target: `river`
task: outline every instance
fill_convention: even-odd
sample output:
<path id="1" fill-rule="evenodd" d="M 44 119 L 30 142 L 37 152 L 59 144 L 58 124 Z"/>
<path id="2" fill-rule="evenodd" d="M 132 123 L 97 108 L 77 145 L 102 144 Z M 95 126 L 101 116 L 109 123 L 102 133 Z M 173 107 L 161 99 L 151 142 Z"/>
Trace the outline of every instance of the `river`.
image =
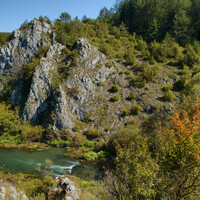
<path id="1" fill-rule="evenodd" d="M 30 151 L 19 149 L 0 149 L 0 170 L 7 172 L 16 173 L 20 173 L 39 174 L 38 168 L 45 169 L 45 160 L 48 159 L 52 161 L 52 165 L 51 165 L 46 169 L 52 172 L 53 176 L 59 176 L 66 173 L 84 178 L 99 179 L 103 175 L 103 171 L 96 165 L 91 163 L 85 162 L 82 163 L 77 160 L 67 157 L 63 154 L 66 154 L 66 150 L 63 148 L 52 148 L 42 151 Z"/>

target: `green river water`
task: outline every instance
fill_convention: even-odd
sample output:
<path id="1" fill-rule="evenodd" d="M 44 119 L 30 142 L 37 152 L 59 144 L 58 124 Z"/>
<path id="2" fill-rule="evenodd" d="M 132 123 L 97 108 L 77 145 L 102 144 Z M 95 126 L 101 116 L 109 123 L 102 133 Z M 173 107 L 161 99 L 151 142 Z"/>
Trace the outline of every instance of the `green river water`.
<path id="1" fill-rule="evenodd" d="M 85 162 L 81 163 L 78 161 L 67 157 L 63 154 L 66 154 L 66 150 L 63 148 L 52 148 L 42 151 L 32 151 L 34 152 L 18 149 L 0 149 L 0 169 L 6 172 L 17 173 L 24 173 L 37 174 L 39 173 L 37 169 L 39 167 L 44 170 L 45 164 L 45 160 L 49 158 L 52 162 L 52 165 L 46 169 L 52 171 L 54 176 L 59 176 L 66 173 L 81 177 L 82 178 L 86 178 L 99 179 L 103 175 L 103 171 L 97 165 Z"/>

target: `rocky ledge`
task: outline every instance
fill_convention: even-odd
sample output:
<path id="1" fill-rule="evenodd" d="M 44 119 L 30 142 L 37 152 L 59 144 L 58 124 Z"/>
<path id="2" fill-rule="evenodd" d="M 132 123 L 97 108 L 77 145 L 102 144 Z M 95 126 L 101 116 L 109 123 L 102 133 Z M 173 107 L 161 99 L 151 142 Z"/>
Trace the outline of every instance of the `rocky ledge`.
<path id="1" fill-rule="evenodd" d="M 13 186 L 14 185 L 10 183 L 1 179 L 0 182 L 0 200 L 27 200 L 29 199 L 23 191 L 17 191 L 17 189 Z"/>

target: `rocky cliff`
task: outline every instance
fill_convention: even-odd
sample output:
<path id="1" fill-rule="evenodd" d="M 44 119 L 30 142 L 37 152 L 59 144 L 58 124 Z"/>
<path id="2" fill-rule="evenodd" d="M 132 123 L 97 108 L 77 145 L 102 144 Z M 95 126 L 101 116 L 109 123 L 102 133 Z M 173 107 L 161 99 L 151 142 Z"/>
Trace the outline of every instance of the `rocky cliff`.
<path id="1" fill-rule="evenodd" d="M 36 124 L 41 124 L 45 127 L 53 131 L 58 131 L 64 133 L 71 132 L 77 121 L 81 121 L 87 124 L 84 128 L 95 127 L 101 132 L 113 130 L 118 130 L 130 117 L 125 117 L 122 115 L 124 108 L 129 108 L 133 105 L 139 103 L 144 112 L 151 113 L 161 94 L 160 90 L 154 89 L 157 83 L 151 83 L 151 88 L 141 88 L 130 85 L 130 81 L 122 71 L 127 69 L 124 65 L 118 63 L 114 60 L 110 60 L 86 39 L 82 38 L 78 39 L 74 47 L 69 54 L 66 47 L 56 42 L 53 24 L 33 20 L 28 24 L 14 31 L 11 39 L 8 44 L 0 48 L 0 71 L 1 75 L 2 91 L 6 89 L 4 83 L 8 76 L 13 77 L 13 74 L 20 74 L 15 78 L 11 98 L 12 105 L 18 107 L 20 116 L 26 120 L 30 120 Z M 30 76 L 26 77 L 27 70 L 24 71 L 24 65 L 30 62 L 31 57 L 39 59 Z M 48 48 L 46 53 L 42 57 L 37 54 L 44 46 Z M 137 96 L 128 102 L 127 98 L 132 91 Z M 116 92 L 111 89 L 113 85 L 117 85 L 119 88 Z M 174 80 L 169 77 L 165 80 Z M 168 84 L 163 81 L 163 85 Z M 170 104 L 166 109 L 170 109 Z"/>

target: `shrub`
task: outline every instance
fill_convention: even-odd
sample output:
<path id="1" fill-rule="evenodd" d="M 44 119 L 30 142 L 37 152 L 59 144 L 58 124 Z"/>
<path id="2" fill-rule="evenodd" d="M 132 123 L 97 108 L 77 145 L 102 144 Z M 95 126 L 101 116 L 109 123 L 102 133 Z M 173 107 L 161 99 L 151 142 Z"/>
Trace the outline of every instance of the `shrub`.
<path id="1" fill-rule="evenodd" d="M 130 110 L 131 110 L 131 114 L 136 115 L 137 115 L 142 111 L 142 107 L 138 105 L 133 105 Z"/>
<path id="2" fill-rule="evenodd" d="M 133 49 L 129 49 L 125 52 L 124 57 L 125 61 L 126 59 L 126 65 L 135 65 L 136 63 L 136 58 L 133 52 Z"/>
<path id="3" fill-rule="evenodd" d="M 185 87 L 185 91 L 184 89 L 185 94 L 190 95 L 192 97 L 198 97 L 199 99 L 200 95 L 200 73 L 196 73 L 198 74 L 195 74 L 191 79 L 189 74 L 182 77 L 181 75 L 182 84 L 184 84 L 183 86 Z"/>
<path id="4" fill-rule="evenodd" d="M 172 102 L 174 100 L 175 96 L 171 90 L 169 90 L 165 92 L 163 97 L 164 101 Z"/>
<path id="5" fill-rule="evenodd" d="M 89 127 L 87 131 L 84 133 L 88 139 L 94 139 L 99 137 L 100 135 L 100 134 L 97 129 L 90 127 Z"/>
<path id="6" fill-rule="evenodd" d="M 35 69 L 39 64 L 40 63 L 40 59 L 36 58 L 30 58 L 29 60 L 29 64 L 28 62 L 27 64 L 23 66 L 23 69 L 25 73 L 25 78 L 28 79 L 32 76 Z"/>
<path id="7" fill-rule="evenodd" d="M 97 83 L 97 86 L 104 86 L 104 83 L 100 81 Z"/>
<path id="8" fill-rule="evenodd" d="M 63 141 L 55 140 L 53 141 L 48 141 L 47 143 L 53 146 L 60 147 L 74 147 L 75 145 L 75 143 L 71 141 L 65 141 L 61 140 Z"/>
<path id="9" fill-rule="evenodd" d="M 81 146 L 81 144 L 87 141 L 86 136 L 79 132 L 79 133 L 76 134 L 73 139 L 74 142 L 77 147 Z"/>
<path id="10" fill-rule="evenodd" d="M 163 92 L 166 92 L 173 89 L 173 85 L 171 84 L 167 85 L 165 85 L 162 89 Z"/>
<path id="11" fill-rule="evenodd" d="M 122 114 L 125 116 L 131 115 L 131 110 L 130 110 L 126 108 L 124 109 Z"/>
<path id="12" fill-rule="evenodd" d="M 138 42 L 136 46 L 136 48 L 137 50 L 143 52 L 141 53 L 145 52 L 146 49 L 148 49 L 148 46 L 146 42 L 140 37 Z"/>
<path id="13" fill-rule="evenodd" d="M 43 57 L 45 57 L 49 49 L 49 46 L 45 46 L 43 45 L 37 52 L 37 57 L 41 59 Z"/>
<path id="14" fill-rule="evenodd" d="M 129 96 L 128 95 L 127 100 L 129 100 L 130 101 L 135 99 L 136 98 L 136 94 L 133 92 L 131 92 Z"/>
<path id="15" fill-rule="evenodd" d="M 128 71 L 125 71 L 126 76 L 127 75 L 130 75 L 131 72 L 127 70 Z"/>
<path id="16" fill-rule="evenodd" d="M 119 195 L 123 197 L 123 199 L 130 199 L 134 196 L 135 199 L 155 199 L 156 195 L 156 189 L 155 185 L 158 180 L 157 175 L 159 171 L 159 167 L 156 161 L 151 158 L 151 154 L 148 148 L 147 139 L 139 135 L 135 135 L 135 137 L 132 141 L 131 145 L 123 148 L 119 148 L 115 161 L 116 165 L 116 181 L 119 187 L 117 191 Z"/>
<path id="17" fill-rule="evenodd" d="M 44 176 L 42 179 L 38 179 L 36 178 L 26 182 L 22 183 L 21 187 L 24 188 L 25 192 L 28 196 L 28 197 L 32 197 L 34 199 L 45 199 L 46 194 L 47 196 L 48 189 L 53 187 L 57 185 L 56 184 L 53 178 L 48 176 Z"/>
<path id="18" fill-rule="evenodd" d="M 148 82 L 151 81 L 155 81 L 155 79 L 159 71 L 160 67 L 157 65 L 151 67 L 148 62 L 145 62 L 145 63 L 141 65 L 142 72 L 141 75 L 143 78 L 144 79 Z"/>
<path id="19" fill-rule="evenodd" d="M 0 46 L 4 45 L 8 42 L 10 37 L 11 37 L 11 33 L 0 33 Z"/>
<path id="20" fill-rule="evenodd" d="M 75 132 L 78 132 L 86 128 L 87 126 L 85 123 L 79 120 L 76 120 L 74 127 L 71 129 Z"/>
<path id="21" fill-rule="evenodd" d="M 121 99 L 120 95 L 113 95 L 115 96 L 111 97 L 110 101 L 113 102 L 119 101 Z"/>
<path id="22" fill-rule="evenodd" d="M 111 68 L 113 67 L 113 65 L 110 61 L 106 63 L 106 67 Z"/>
<path id="23" fill-rule="evenodd" d="M 108 146 L 109 153 L 110 152 L 114 154 L 116 154 L 118 149 L 125 146 L 129 146 L 134 140 L 137 135 L 139 135 L 140 131 L 139 124 L 135 124 L 137 123 L 129 125 L 119 130 L 118 132 L 111 136 L 111 138 L 110 138 L 107 146 Z"/>
<path id="24" fill-rule="evenodd" d="M 97 153 L 96 153 L 92 151 L 88 152 L 83 154 L 84 159 L 89 160 L 97 159 L 98 157 Z"/>
<path id="25" fill-rule="evenodd" d="M 142 75 L 140 74 L 139 73 L 137 77 L 130 76 L 128 77 L 130 80 L 130 85 L 134 86 L 143 87 L 146 85 L 146 81 Z"/>
<path id="26" fill-rule="evenodd" d="M 152 66 L 153 65 L 155 64 L 155 60 L 153 56 L 150 56 L 149 58 L 149 62 Z"/>
<path id="27" fill-rule="evenodd" d="M 95 141 L 87 141 L 85 142 L 84 142 L 80 145 L 82 146 L 90 148 L 95 148 L 95 146 L 99 143 Z"/>
<path id="28" fill-rule="evenodd" d="M 26 126 L 22 126 L 21 129 L 21 135 L 22 139 L 30 141 L 40 141 L 42 137 L 42 134 L 44 130 L 41 126 L 36 126 L 24 125 Z"/>
<path id="29" fill-rule="evenodd" d="M 120 91 L 120 89 L 119 85 L 113 85 L 111 89 L 109 90 L 113 93 L 117 93 L 116 92 Z"/>
<path id="30" fill-rule="evenodd" d="M 103 45 L 102 43 L 99 50 L 107 56 L 109 57 L 107 58 L 113 58 L 114 55 L 114 51 L 111 45 L 107 43 L 103 43 Z"/>
<path id="31" fill-rule="evenodd" d="M 108 152 L 102 150 L 97 153 L 98 157 L 98 159 L 105 161 L 109 154 L 108 153 Z"/>
<path id="32" fill-rule="evenodd" d="M 192 46 L 190 45 L 188 45 L 185 50 L 184 52 L 185 54 L 184 59 L 184 63 L 191 67 L 193 67 L 193 65 L 198 64 L 200 63 L 200 58 L 196 53 Z"/>
<path id="33" fill-rule="evenodd" d="M 45 22 L 45 21 L 44 17 L 40 15 L 39 18 L 40 23 L 41 22 Z"/>

